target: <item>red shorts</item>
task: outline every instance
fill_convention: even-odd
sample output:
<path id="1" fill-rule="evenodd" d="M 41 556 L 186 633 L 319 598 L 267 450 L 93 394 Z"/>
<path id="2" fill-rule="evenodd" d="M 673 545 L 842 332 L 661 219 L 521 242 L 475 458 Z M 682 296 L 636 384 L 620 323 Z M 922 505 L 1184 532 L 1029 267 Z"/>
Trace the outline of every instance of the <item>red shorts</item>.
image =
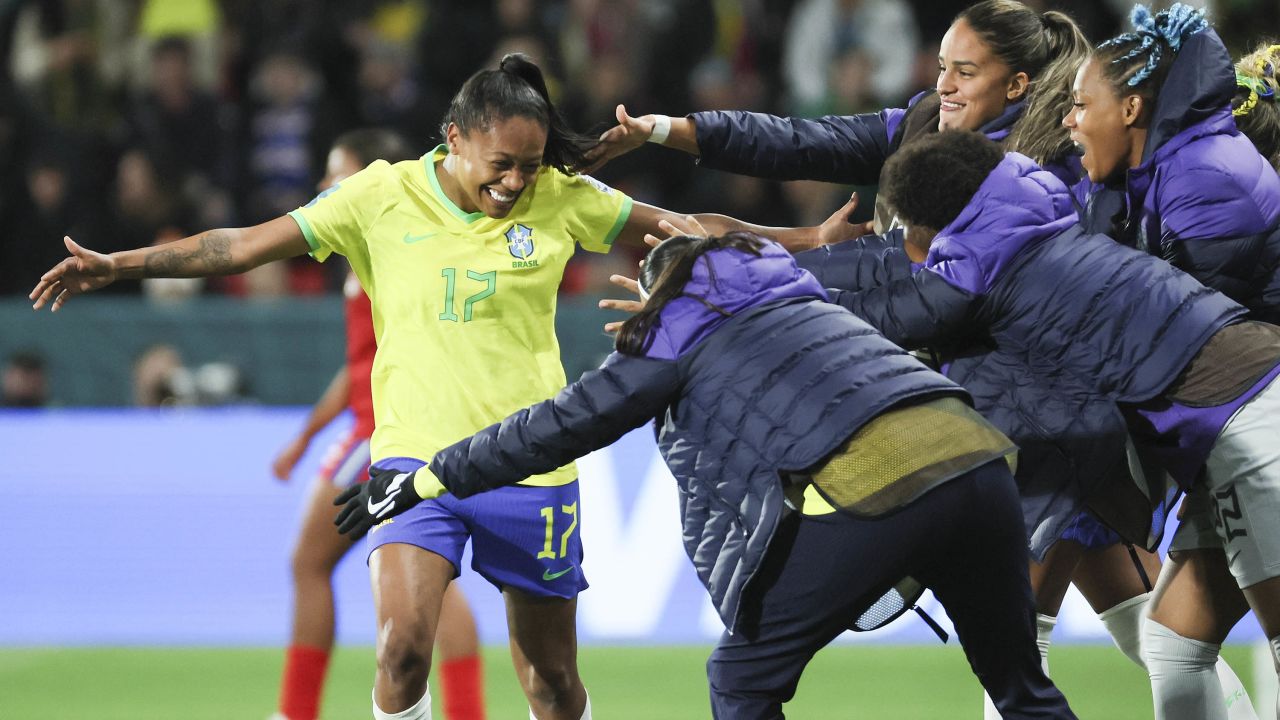
<path id="1" fill-rule="evenodd" d="M 345 488 L 368 480 L 371 460 L 370 439 L 352 430 L 346 433 L 329 447 L 325 454 L 318 476 L 337 488 Z"/>

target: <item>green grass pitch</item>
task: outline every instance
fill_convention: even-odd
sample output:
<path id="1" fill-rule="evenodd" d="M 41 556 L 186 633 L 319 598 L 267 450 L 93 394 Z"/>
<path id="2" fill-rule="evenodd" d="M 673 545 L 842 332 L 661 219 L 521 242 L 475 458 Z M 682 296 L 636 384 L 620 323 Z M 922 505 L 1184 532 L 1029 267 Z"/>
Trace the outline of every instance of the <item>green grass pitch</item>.
<path id="1" fill-rule="evenodd" d="M 0 649 L 0 719 L 13 720 L 56 718 L 63 720 L 144 720 L 178 718 L 189 720 L 264 720 L 274 710 L 282 653 L 279 649 L 126 648 L 60 649 Z M 805 720 L 952 718 L 978 720 L 981 716 L 979 689 L 954 641 L 946 646 L 836 646 L 819 653 L 801 681 L 797 697 L 785 707 L 788 716 Z M 592 647 L 581 648 L 580 663 L 596 716 L 610 720 L 696 719 L 709 717 L 704 670 L 708 647 Z M 1126 720 L 1153 716 L 1146 675 L 1109 646 L 1056 646 L 1050 655 L 1055 677 L 1081 719 Z M 373 656 L 371 648 L 342 648 L 334 655 L 322 715 L 327 720 L 369 717 Z M 528 716 L 504 647 L 485 648 L 488 715 L 496 720 Z M 1252 672 L 1248 647 L 1228 646 L 1223 653 L 1247 684 Z M 439 691 L 433 688 L 436 706 L 434 717 L 440 718 Z"/>

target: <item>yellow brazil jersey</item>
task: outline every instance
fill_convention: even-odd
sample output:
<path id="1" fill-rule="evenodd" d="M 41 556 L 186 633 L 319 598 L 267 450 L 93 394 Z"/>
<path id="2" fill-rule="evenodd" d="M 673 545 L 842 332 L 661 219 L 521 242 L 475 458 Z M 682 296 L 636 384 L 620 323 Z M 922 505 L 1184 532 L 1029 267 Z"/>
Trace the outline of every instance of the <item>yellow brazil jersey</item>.
<path id="1" fill-rule="evenodd" d="M 418 160 L 391 164 L 380 160 L 321 193 L 309 205 L 291 212 L 319 261 L 335 251 L 347 257 L 370 298 L 378 348 L 371 376 L 376 426 L 372 439 L 372 458 L 412 457 L 429 462 L 438 450 L 506 417 L 509 413 L 552 396 L 566 384 L 553 324 L 558 286 L 575 245 L 606 253 L 631 212 L 632 199 L 588 177 L 567 175 L 552 168 L 542 168 L 505 219 L 461 211 L 442 191 L 434 167 L 448 153 L 443 144 Z M 524 483 L 554 486 L 572 481 L 577 473 L 572 464 Z"/>

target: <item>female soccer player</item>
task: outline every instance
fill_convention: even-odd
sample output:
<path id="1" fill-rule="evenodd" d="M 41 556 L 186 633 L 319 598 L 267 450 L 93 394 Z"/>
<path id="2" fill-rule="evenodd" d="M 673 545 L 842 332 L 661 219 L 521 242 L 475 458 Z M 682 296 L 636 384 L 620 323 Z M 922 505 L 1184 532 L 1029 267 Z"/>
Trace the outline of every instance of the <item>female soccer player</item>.
<path id="1" fill-rule="evenodd" d="M 1263 44 L 1235 63 L 1236 85 L 1235 97 L 1232 102 L 1232 113 L 1238 128 L 1252 141 L 1256 149 L 1280 172 L 1280 108 L 1277 104 L 1276 92 L 1280 89 L 1280 80 L 1276 77 L 1280 68 L 1280 44 Z"/>
<path id="2" fill-rule="evenodd" d="M 1271 166 L 1236 129 L 1231 110 L 1238 82 L 1227 50 L 1199 10 L 1180 4 L 1154 15 L 1143 6 L 1135 6 L 1131 19 L 1134 31 L 1102 43 L 1076 74 L 1073 107 L 1062 122 L 1083 152 L 1081 161 L 1090 181 L 1082 221 L 1086 227 L 1156 254 L 1250 309 L 1258 319 L 1276 322 L 1280 315 L 1280 180 Z"/>
<path id="3" fill-rule="evenodd" d="M 1188 493 L 1185 510 L 1142 626 L 1142 654 L 1151 677 L 1158 718 L 1228 718 L 1215 668 L 1220 642 L 1250 607 L 1280 650 L 1280 527 L 1274 522 L 1280 503 L 1280 456 L 1274 442 L 1280 423 L 1280 328 L 1245 318 L 1246 309 L 1158 259 L 1079 228 L 1068 188 L 1022 155 L 1008 154 L 975 133 L 942 133 L 895 157 L 886 190 L 911 234 L 931 249 L 914 276 L 859 292 L 837 293 L 835 299 L 904 347 L 953 342 L 978 332 L 992 339 L 992 357 L 1016 367 L 1032 387 L 1049 390 L 1039 398 L 1011 390 L 1004 397 L 976 398 L 977 406 L 998 428 L 1020 413 L 1054 421 L 1053 433 L 1063 441 L 1083 437 L 1104 464 L 1124 464 L 1126 431 L 1145 461 L 1166 471 Z M 1101 515 L 1147 522 L 1166 494 L 1158 484 L 1152 489 L 1110 494 L 1111 507 L 1093 505 Z M 1087 457 L 1068 452 L 1066 460 Z"/>
<path id="4" fill-rule="evenodd" d="M 354 426 L 325 453 L 324 465 L 310 492 L 292 557 L 294 592 L 292 632 L 282 676 L 278 719 L 313 720 L 318 717 L 325 676 L 334 636 L 334 605 L 332 576 L 337 564 L 352 546 L 351 540 L 332 531 L 332 500 L 349 486 L 367 480 L 370 461 L 370 440 L 375 424 L 370 376 L 376 348 L 371 305 L 354 274 L 349 274 L 344 285 L 347 346 L 347 360 L 314 407 L 302 431 L 276 456 L 271 468 L 278 479 L 286 481 L 315 435 L 349 407 L 354 418 Z M 476 625 L 460 586 L 452 583 L 445 593 L 435 643 L 439 650 L 439 674 L 445 720 L 481 720 L 484 716 L 483 684 Z M 387 130 L 369 129 L 348 132 L 337 139 L 330 151 L 321 190 L 337 185 L 377 159 L 393 163 L 416 158 L 400 135 Z"/>
<path id="5" fill-rule="evenodd" d="M 161 246 L 102 255 L 65 240 L 72 255 L 43 276 L 31 294 L 36 307 L 60 308 L 72 295 L 101 288 L 119 278 L 228 274 L 307 252 L 322 260 L 335 251 L 345 255 L 370 298 L 378 347 L 372 373 L 376 426 L 372 439 L 373 473 L 416 468 L 445 445 L 555 391 L 565 380 L 553 327 L 556 292 L 574 245 L 606 252 L 615 240 L 638 245 L 671 213 L 632 200 L 589 177 L 569 175 L 593 141 L 570 133 L 550 102 L 539 68 L 520 55 L 507 55 L 496 70 L 479 71 L 457 92 L 442 127 L 445 142 L 415 162 L 376 162 L 286 216 L 249 228 L 214 230 Z M 378 625 L 374 717 L 425 718 L 431 714 L 427 678 L 444 590 L 458 573 L 465 540 L 473 541 L 473 568 L 504 593 L 516 673 L 536 718 L 566 720 L 590 717 L 590 706 L 576 668 L 575 596 L 587 586 L 580 568 L 578 489 L 571 464 L 486 497 L 425 503 L 372 533 L 370 563 Z M 848 227 L 841 212 L 819 228 L 755 229 L 780 236 L 790 248 L 810 247 Z M 698 216 L 716 231 L 752 227 L 721 216 Z M 561 541 L 544 547 L 548 532 Z"/>
<path id="6" fill-rule="evenodd" d="M 524 409 L 438 452 L 427 469 L 375 478 L 366 488 L 349 490 L 340 521 L 344 531 L 358 532 L 378 521 L 366 508 L 398 493 L 394 513 L 429 497 L 484 497 L 615 441 L 629 430 L 657 419 L 659 448 L 679 485 L 685 548 L 727 628 L 707 665 L 713 717 L 737 720 L 778 718 L 812 655 L 853 624 L 873 602 L 907 575 L 932 588 L 952 620 L 973 670 L 1006 718 L 1072 718 L 1066 701 L 1040 669 L 1027 576 L 1023 527 L 1015 487 L 1003 457 L 1013 446 L 970 408 L 964 391 L 881 337 L 855 316 L 825 302 L 828 293 L 778 245 L 744 232 L 717 237 L 676 236 L 650 251 L 639 279 L 648 302 L 618 333 L 614 355 L 553 398 Z"/>

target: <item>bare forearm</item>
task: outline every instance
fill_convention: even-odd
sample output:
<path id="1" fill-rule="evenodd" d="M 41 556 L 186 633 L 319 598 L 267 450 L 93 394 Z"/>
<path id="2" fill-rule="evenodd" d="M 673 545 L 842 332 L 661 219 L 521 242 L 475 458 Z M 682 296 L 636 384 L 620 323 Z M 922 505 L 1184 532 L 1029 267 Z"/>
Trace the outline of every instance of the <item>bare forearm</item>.
<path id="1" fill-rule="evenodd" d="M 671 125 L 670 133 L 662 145 L 696 156 L 701 155 L 697 144 L 696 123 L 691 118 L 683 117 L 673 117 L 670 119 Z"/>
<path id="2" fill-rule="evenodd" d="M 692 216 L 712 235 L 721 235 L 728 232 L 745 231 L 775 240 L 792 253 L 810 249 L 820 244 L 816 227 L 780 227 L 762 226 L 742 221 L 732 217 L 716 214 L 699 214 Z"/>
<path id="3" fill-rule="evenodd" d="M 230 274 L 243 271 L 245 267 L 238 267 L 232 251 L 233 240 L 240 231 L 233 229 L 218 229 L 162 245 L 112 253 L 111 257 L 121 279 L 131 279 L 162 277 L 200 277 Z"/>
<path id="4" fill-rule="evenodd" d="M 202 277 L 240 273 L 269 262 L 306 253 L 309 248 L 300 230 L 293 219 L 286 216 L 249 228 L 226 228 L 212 230 L 158 246 L 119 252 L 111 254 L 117 278 L 132 279 L 159 277 Z"/>

